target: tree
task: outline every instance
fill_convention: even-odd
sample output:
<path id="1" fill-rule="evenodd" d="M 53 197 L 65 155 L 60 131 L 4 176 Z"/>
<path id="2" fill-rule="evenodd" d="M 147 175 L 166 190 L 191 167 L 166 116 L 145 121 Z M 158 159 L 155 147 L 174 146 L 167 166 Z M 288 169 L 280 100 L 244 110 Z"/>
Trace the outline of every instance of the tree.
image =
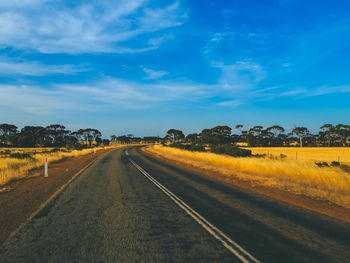
<path id="1" fill-rule="evenodd" d="M 79 138 L 77 139 L 84 141 L 87 145 L 87 142 L 90 148 L 92 146 L 92 142 L 97 140 L 99 143 L 102 134 L 101 133 L 99 130 L 90 128 L 85 128 L 87 129 L 80 129 L 74 134 Z"/>
<path id="2" fill-rule="evenodd" d="M 14 135 L 17 134 L 17 127 L 15 125 L 7 124 L 0 124 L 0 143 L 6 145 L 8 143 L 9 137 Z"/>
<path id="3" fill-rule="evenodd" d="M 226 126 L 217 126 L 213 128 L 210 131 L 212 135 L 212 144 L 216 145 L 230 143 L 231 141 L 231 133 L 232 129 L 230 127 Z"/>
<path id="4" fill-rule="evenodd" d="M 63 147 L 65 144 L 65 137 L 71 132 L 67 130 L 66 131 L 66 127 L 62 125 L 58 124 L 54 124 L 46 127 L 48 138 L 49 136 L 51 146 L 59 147 Z"/>
<path id="5" fill-rule="evenodd" d="M 212 143 L 212 134 L 210 129 L 203 129 L 200 134 L 200 139 L 199 139 L 201 144 L 208 144 Z"/>
<path id="6" fill-rule="evenodd" d="M 282 142 L 281 137 L 280 135 L 286 130 L 282 127 L 277 125 L 272 125 L 274 126 L 269 127 L 266 129 L 269 134 L 269 135 L 273 135 L 268 139 L 270 139 L 269 144 L 269 146 L 282 146 Z"/>
<path id="7" fill-rule="evenodd" d="M 108 146 L 110 144 L 110 140 L 106 139 L 103 139 L 102 142 L 104 146 Z"/>
<path id="8" fill-rule="evenodd" d="M 185 137 L 182 131 L 180 130 L 174 129 L 170 129 L 167 131 L 167 135 L 169 135 L 170 140 L 173 142 L 177 142 L 184 139 Z"/>
<path id="9" fill-rule="evenodd" d="M 143 137 L 142 141 L 144 141 L 146 143 L 155 143 L 160 142 L 161 139 L 157 136 L 146 136 L 144 137 Z"/>
<path id="10" fill-rule="evenodd" d="M 261 143 L 260 138 L 261 140 L 261 134 L 263 130 L 263 126 L 257 125 L 259 126 L 255 126 L 249 129 L 249 131 L 245 133 L 245 137 L 247 142 L 249 146 L 256 146 Z"/>
<path id="11" fill-rule="evenodd" d="M 345 147 L 346 145 L 347 140 L 350 136 L 350 127 L 349 125 L 339 124 L 334 127 L 331 128 L 331 132 L 332 132 L 338 136 L 340 138 L 342 146 Z"/>
<path id="12" fill-rule="evenodd" d="M 189 143 L 197 143 L 198 141 L 199 135 L 196 133 L 191 133 L 193 134 L 189 134 L 185 137 L 185 141 Z"/>
<path id="13" fill-rule="evenodd" d="M 310 133 L 308 129 L 304 127 L 295 127 L 292 131 L 292 133 L 297 135 L 299 137 L 300 147 L 303 147 L 303 138 L 309 135 Z"/>
<path id="14" fill-rule="evenodd" d="M 50 139 L 49 139 L 47 131 L 44 127 L 40 126 L 26 126 L 21 129 L 20 137 L 19 135 L 18 141 L 19 145 L 24 147 L 28 147 L 45 146 L 49 143 Z"/>
<path id="15" fill-rule="evenodd" d="M 328 147 L 330 147 L 334 138 L 334 132 L 333 134 L 334 126 L 331 124 L 324 124 L 324 125 L 320 127 L 320 131 L 321 130 L 319 133 L 320 137 L 322 140 L 326 140 L 328 144 Z"/>
<path id="16" fill-rule="evenodd" d="M 117 136 L 116 135 L 112 135 L 111 138 L 111 142 L 116 142 L 117 140 Z"/>

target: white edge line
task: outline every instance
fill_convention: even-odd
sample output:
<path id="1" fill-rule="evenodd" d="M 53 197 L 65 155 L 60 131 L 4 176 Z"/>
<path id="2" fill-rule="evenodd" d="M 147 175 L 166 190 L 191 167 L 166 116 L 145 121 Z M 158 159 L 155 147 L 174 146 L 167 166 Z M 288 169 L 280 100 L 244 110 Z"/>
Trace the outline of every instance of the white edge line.
<path id="1" fill-rule="evenodd" d="M 151 176 L 142 168 L 132 160 L 129 158 L 130 162 L 147 178 L 159 188 L 163 192 L 170 198 L 181 208 L 189 215 L 209 233 L 223 244 L 227 249 L 244 263 L 249 263 L 249 261 L 242 255 L 238 252 L 240 251 L 252 260 L 253 262 L 260 263 L 260 261 L 255 258 L 247 251 L 226 235 L 220 230 L 213 225 L 197 212 L 189 206 L 183 201 L 169 190 L 158 182 L 158 181 Z M 235 250 L 238 249 L 239 251 Z"/>

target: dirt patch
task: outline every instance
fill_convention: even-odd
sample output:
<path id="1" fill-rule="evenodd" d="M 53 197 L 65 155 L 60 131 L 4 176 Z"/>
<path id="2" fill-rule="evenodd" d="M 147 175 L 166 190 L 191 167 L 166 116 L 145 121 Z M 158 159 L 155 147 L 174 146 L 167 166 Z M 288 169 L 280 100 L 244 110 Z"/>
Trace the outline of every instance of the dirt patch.
<path id="1" fill-rule="evenodd" d="M 149 151 L 148 152 L 146 148 L 142 148 L 142 151 L 153 157 L 160 159 L 168 163 L 191 171 L 200 175 L 205 176 L 237 186 L 241 188 L 249 190 L 262 195 L 266 196 L 303 208 L 338 219 L 342 221 L 350 223 L 350 209 L 345 208 L 332 203 L 326 201 L 316 200 L 306 196 L 294 194 L 286 191 L 271 187 L 265 187 L 256 185 L 252 182 L 240 180 L 234 177 L 229 177 L 220 173 L 207 170 L 196 167 L 173 160 L 160 155 L 155 154 Z"/>
<path id="2" fill-rule="evenodd" d="M 110 149 L 97 151 L 96 155 L 93 153 L 77 157 L 69 158 L 59 162 L 49 164 L 49 178 L 43 178 L 44 171 L 43 169 L 30 171 L 27 178 L 25 178 L 11 182 L 0 188 L 0 244 L 5 241 L 10 234 L 17 229 L 18 226 L 25 222 L 28 217 L 43 203 L 64 184 L 78 172 L 98 157 L 112 150 Z"/>

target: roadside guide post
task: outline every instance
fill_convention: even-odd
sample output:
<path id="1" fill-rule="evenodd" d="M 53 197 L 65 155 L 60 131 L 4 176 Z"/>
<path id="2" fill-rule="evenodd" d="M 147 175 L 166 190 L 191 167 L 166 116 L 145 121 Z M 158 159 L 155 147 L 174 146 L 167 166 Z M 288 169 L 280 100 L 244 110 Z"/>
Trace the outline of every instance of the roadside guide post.
<path id="1" fill-rule="evenodd" d="M 48 177 L 48 157 L 45 157 L 45 170 L 44 177 Z"/>

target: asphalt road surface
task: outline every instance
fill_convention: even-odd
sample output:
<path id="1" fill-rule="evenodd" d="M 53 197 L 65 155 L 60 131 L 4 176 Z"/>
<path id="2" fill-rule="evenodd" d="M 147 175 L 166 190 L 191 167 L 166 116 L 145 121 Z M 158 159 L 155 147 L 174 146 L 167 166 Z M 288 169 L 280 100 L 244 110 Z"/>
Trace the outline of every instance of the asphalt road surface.
<path id="1" fill-rule="evenodd" d="M 350 262 L 350 225 L 345 223 L 292 206 L 222 183 L 188 172 L 152 158 L 139 151 L 137 147 L 114 150 L 107 154 L 84 172 L 15 236 L 6 242 L 0 249 L 0 262 L 343 262 Z"/>

